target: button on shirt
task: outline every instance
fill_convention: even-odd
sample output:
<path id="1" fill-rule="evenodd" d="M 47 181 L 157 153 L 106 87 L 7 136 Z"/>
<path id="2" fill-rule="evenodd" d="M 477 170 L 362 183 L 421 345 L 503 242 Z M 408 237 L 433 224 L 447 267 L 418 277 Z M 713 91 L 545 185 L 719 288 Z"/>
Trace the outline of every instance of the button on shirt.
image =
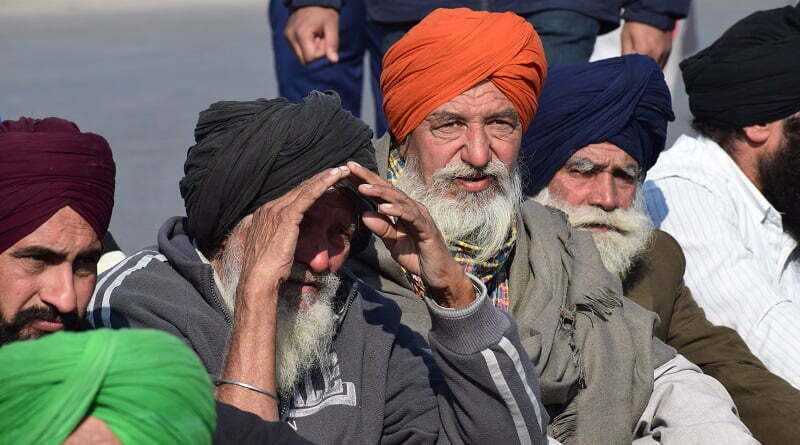
<path id="1" fill-rule="evenodd" d="M 685 277 L 686 283 L 712 323 L 736 329 L 756 356 L 774 373 L 800 389 L 800 295 L 800 265 L 797 241 L 783 230 L 781 216 L 720 146 L 709 139 L 681 136 L 672 148 L 662 154 L 657 164 L 649 172 L 644 187 L 648 209 L 655 225 L 677 239 L 685 252 L 687 264 Z"/>

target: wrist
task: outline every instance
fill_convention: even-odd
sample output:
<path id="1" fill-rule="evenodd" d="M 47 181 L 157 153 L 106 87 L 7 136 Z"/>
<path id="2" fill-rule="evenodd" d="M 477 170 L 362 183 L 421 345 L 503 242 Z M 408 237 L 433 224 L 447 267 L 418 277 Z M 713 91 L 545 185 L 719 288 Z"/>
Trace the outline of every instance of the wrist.
<path id="1" fill-rule="evenodd" d="M 465 307 L 472 303 L 476 297 L 474 286 L 464 271 L 460 267 L 456 266 L 457 270 L 450 275 L 452 278 L 444 280 L 445 287 L 429 287 L 429 295 L 438 305 L 445 308 L 458 309 Z"/>

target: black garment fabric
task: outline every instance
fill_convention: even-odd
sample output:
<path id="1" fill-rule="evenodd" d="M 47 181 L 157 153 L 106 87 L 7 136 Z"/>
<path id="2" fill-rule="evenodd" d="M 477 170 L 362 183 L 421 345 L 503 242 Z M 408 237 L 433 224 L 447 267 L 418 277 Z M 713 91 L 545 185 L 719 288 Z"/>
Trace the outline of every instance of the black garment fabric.
<path id="1" fill-rule="evenodd" d="M 771 122 L 787 117 L 800 110 L 800 10 L 796 7 L 788 7 L 756 12 L 736 23 L 708 48 L 685 60 L 680 64 L 692 113 L 697 120 L 725 128 L 747 126 Z"/>
<path id="2" fill-rule="evenodd" d="M 216 102 L 200 114 L 195 131 L 196 144 L 189 149 L 180 186 L 188 218 L 188 231 L 197 242 L 204 254 L 211 255 L 240 220 L 262 205 L 283 195 L 314 175 L 328 168 L 344 165 L 348 161 L 355 161 L 372 170 L 377 171 L 371 142 L 372 132 L 366 124 L 341 107 L 341 101 L 337 93 L 312 91 L 303 103 L 294 103 L 282 98 L 267 100 Z M 358 247 L 353 243 L 353 251 Z"/>
<path id="3" fill-rule="evenodd" d="M 253 414 L 224 403 L 216 402 L 217 417 L 218 421 L 213 444 L 218 445 L 260 445 L 264 444 L 277 445 L 313 445 L 313 443 L 303 438 L 285 422 L 268 422 Z"/>
<path id="4" fill-rule="evenodd" d="M 675 21 L 686 17 L 689 8 L 690 0 L 438 0 L 430 1 L 408 0 L 366 0 L 368 20 L 380 23 L 415 23 L 437 8 L 453 8 L 466 7 L 470 9 L 497 12 L 511 11 L 521 15 L 549 10 L 570 10 L 597 19 L 600 23 L 600 34 L 615 30 L 622 20 L 644 23 L 666 31 L 674 29 Z M 341 10 L 343 0 L 283 0 L 284 4 L 292 9 L 308 6 L 323 6 Z"/>

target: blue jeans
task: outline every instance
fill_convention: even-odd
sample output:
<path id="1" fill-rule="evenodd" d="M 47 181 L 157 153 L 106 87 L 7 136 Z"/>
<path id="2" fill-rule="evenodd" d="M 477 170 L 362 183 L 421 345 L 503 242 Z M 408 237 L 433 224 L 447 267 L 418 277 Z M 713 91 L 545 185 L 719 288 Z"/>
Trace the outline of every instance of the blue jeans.
<path id="1" fill-rule="evenodd" d="M 272 31 L 275 65 L 280 95 L 294 101 L 300 101 L 312 90 L 333 90 L 338 92 L 342 99 L 343 108 L 360 117 L 361 113 L 362 91 L 365 53 L 370 52 L 371 84 L 376 111 L 375 134 L 380 137 L 386 130 L 387 126 L 382 110 L 382 97 L 379 84 L 383 37 L 380 26 L 367 22 L 365 0 L 344 0 L 340 14 L 339 30 L 340 34 L 339 62 L 334 64 L 324 58 L 313 62 L 304 67 L 299 62 L 283 33 L 290 13 L 281 0 L 270 0 L 269 17 Z"/>
<path id="2" fill-rule="evenodd" d="M 529 14 L 525 18 L 534 26 L 542 41 L 549 67 L 561 65 L 588 62 L 593 51 L 597 35 L 601 24 L 597 19 L 569 10 L 547 10 Z"/>

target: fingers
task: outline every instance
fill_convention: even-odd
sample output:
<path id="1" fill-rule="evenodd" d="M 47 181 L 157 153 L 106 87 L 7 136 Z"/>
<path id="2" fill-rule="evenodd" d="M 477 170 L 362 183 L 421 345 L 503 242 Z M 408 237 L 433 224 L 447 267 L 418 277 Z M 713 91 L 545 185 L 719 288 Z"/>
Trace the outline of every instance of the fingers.
<path id="1" fill-rule="evenodd" d="M 320 58 L 327 56 L 332 63 L 338 61 L 338 20 L 339 16 L 338 11 L 332 8 L 312 6 L 298 8 L 290 15 L 284 30 L 284 35 L 288 41 L 299 61 L 302 65 L 306 65 Z"/>
<path id="2" fill-rule="evenodd" d="M 349 161 L 347 166 L 353 174 L 347 179 L 355 185 L 364 184 L 373 184 L 390 185 L 390 183 L 365 167 L 354 161 Z"/>
<path id="3" fill-rule="evenodd" d="M 635 50 L 633 44 L 633 39 L 631 35 L 630 25 L 626 22 L 621 33 L 621 55 L 627 55 L 632 54 Z"/>
<path id="4" fill-rule="evenodd" d="M 362 220 L 365 226 L 369 230 L 384 241 L 387 245 L 387 248 L 391 249 L 391 247 L 397 238 L 398 234 L 397 230 L 388 217 L 377 212 L 366 212 L 362 214 Z"/>
<path id="5" fill-rule="evenodd" d="M 325 170 L 308 179 L 302 183 L 290 193 L 286 195 L 289 202 L 287 208 L 297 212 L 303 213 L 309 209 L 327 190 L 339 181 L 350 174 L 348 167 L 344 166 L 334 168 Z"/>
<path id="6" fill-rule="evenodd" d="M 339 60 L 338 52 L 339 44 L 338 19 L 336 20 L 329 20 L 323 23 L 324 43 L 324 51 L 326 56 L 331 63 L 337 63 Z"/>
<path id="7" fill-rule="evenodd" d="M 302 56 L 301 63 L 305 65 L 323 56 L 325 51 L 321 49 L 314 31 L 310 29 L 303 29 L 298 37 L 298 43 L 300 47 Z"/>

